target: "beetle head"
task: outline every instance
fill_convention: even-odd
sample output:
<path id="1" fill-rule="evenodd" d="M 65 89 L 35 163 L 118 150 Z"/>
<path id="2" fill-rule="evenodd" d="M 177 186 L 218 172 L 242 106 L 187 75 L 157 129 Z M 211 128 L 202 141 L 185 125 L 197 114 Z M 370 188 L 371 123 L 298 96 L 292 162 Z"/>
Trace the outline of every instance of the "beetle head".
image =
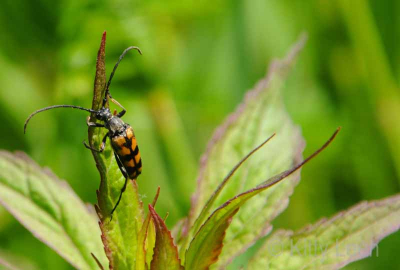
<path id="1" fill-rule="evenodd" d="M 100 110 L 96 112 L 96 117 L 97 119 L 102 121 L 106 121 L 110 118 L 112 117 L 111 110 L 110 112 L 109 108 L 101 108 Z"/>

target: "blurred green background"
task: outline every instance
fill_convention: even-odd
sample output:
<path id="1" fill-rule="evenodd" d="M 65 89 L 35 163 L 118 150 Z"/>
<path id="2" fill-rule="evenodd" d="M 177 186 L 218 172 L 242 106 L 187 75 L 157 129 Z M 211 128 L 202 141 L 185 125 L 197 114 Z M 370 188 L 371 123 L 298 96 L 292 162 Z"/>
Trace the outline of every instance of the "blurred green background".
<path id="1" fill-rule="evenodd" d="M 90 107 L 91 103 L 96 56 L 102 33 L 107 29 L 106 70 L 111 70 L 121 52 L 130 45 L 140 46 L 144 54 L 129 53 L 117 72 L 111 88 L 112 95 L 129 110 L 124 118 L 135 130 L 142 154 L 144 169 L 139 181 L 145 203 L 152 198 L 159 184 L 161 188 L 158 210 L 162 216 L 169 210 L 168 223 L 170 227 L 187 213 L 194 188 L 198 161 L 213 131 L 238 104 L 247 90 L 263 77 L 271 60 L 283 56 L 304 30 L 310 37 L 289 79 L 285 99 L 289 111 L 295 122 L 301 126 L 307 143 L 306 155 L 324 142 L 338 125 L 344 129 L 329 149 L 303 169 L 301 182 L 292 198 L 289 207 L 278 219 L 275 225 L 291 229 L 297 229 L 324 216 L 329 216 L 362 200 L 380 199 L 400 191 L 400 128 L 398 124 L 400 109 L 399 77 L 400 73 L 400 51 L 397 44 L 400 38 L 400 2 L 395 0 L 378 1 L 346 0 L 327 1 L 323 0 L 293 1 L 289 0 L 213 1 L 129 1 L 123 0 L 101 1 L 2 0 L 0 12 L 0 109 L 1 149 L 25 151 L 42 166 L 50 167 L 59 177 L 66 179 L 83 200 L 93 204 L 99 179 L 91 154 L 81 143 L 87 138 L 86 113 L 73 110 L 54 110 L 38 115 L 31 122 L 24 137 L 23 124 L 27 116 L 36 109 L 55 104 L 71 104 Z M 36 239 L 1 207 L 0 212 L 0 254 L 26 262 L 26 269 L 72 269 L 56 253 Z M 396 233 L 379 243 L 379 255 L 350 265 L 345 269 L 398 269 L 400 234 Z M 240 259 L 232 269 L 238 269 Z"/>

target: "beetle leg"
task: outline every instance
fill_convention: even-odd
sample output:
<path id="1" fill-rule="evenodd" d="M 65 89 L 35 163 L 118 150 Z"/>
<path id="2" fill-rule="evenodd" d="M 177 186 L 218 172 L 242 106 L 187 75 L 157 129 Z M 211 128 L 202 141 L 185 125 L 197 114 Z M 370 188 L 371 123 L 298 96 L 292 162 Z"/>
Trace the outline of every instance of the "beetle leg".
<path id="1" fill-rule="evenodd" d="M 121 118 L 126 112 L 126 110 L 124 110 L 120 112 L 117 114 L 117 117 Z"/>
<path id="2" fill-rule="evenodd" d="M 126 190 L 127 183 L 129 179 L 125 168 L 122 164 L 122 163 L 117 154 L 114 152 L 115 157 L 118 165 L 122 173 L 125 178 L 125 182 L 123 187 L 120 192 L 120 194 L 118 200 L 116 204 L 112 210 L 110 216 L 111 216 L 110 221 L 112 220 L 113 214 L 120 202 L 122 197 L 123 192 Z"/>
<path id="3" fill-rule="evenodd" d="M 89 121 L 90 117 L 89 115 L 87 118 L 87 126 L 92 127 L 105 127 L 103 124 L 99 123 L 91 122 Z"/>
<path id="4" fill-rule="evenodd" d="M 117 101 L 110 96 L 112 95 L 109 95 L 110 100 L 115 104 L 121 108 L 122 108 L 122 111 L 117 114 L 117 117 L 121 118 L 126 112 L 126 109 Z"/>
<path id="5" fill-rule="evenodd" d="M 114 155 L 120 170 L 121 170 L 121 172 L 125 178 L 128 178 L 128 175 L 124 166 L 123 166 L 121 161 L 118 155 L 114 152 Z"/>
<path id="6" fill-rule="evenodd" d="M 99 150 L 92 147 L 88 145 L 87 145 L 85 141 L 83 141 L 84 146 L 88 149 L 95 151 L 95 152 L 99 152 L 99 153 L 103 152 L 105 148 L 105 144 L 108 136 L 108 133 L 103 137 L 101 146 Z"/>

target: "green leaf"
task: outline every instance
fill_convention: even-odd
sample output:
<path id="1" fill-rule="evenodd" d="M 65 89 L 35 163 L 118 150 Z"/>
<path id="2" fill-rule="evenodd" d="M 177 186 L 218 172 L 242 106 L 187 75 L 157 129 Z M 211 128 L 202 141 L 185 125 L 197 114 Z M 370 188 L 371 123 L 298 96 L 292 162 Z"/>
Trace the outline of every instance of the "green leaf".
<path id="1" fill-rule="evenodd" d="M 106 264 L 107 260 L 100 238 L 101 233 L 98 227 L 96 216 L 90 212 L 83 202 L 79 199 L 66 182 L 60 180 L 50 172 L 42 169 L 23 153 L 12 154 L 1 150 L 0 155 L 0 203 L 23 225 L 36 237 L 56 251 L 61 256 L 76 268 L 84 270 L 89 269 L 99 269 L 95 261 L 90 254 L 94 253 L 102 264 Z"/>
<path id="2" fill-rule="evenodd" d="M 271 235 L 254 257 L 249 264 L 248 269 L 267 269 L 274 270 L 283 269 L 287 270 L 296 269 L 339 269 L 352 262 L 370 256 L 373 248 L 386 236 L 396 231 L 400 228 L 400 194 L 392 197 L 377 201 L 367 202 L 363 202 L 329 219 L 323 219 L 313 225 L 304 228 L 296 232 L 280 230 Z"/>
<path id="3" fill-rule="evenodd" d="M 212 214 L 202 226 L 199 231 L 195 236 L 186 254 L 185 266 L 187 269 L 206 270 L 216 261 L 222 248 L 220 242 L 224 235 L 225 231 L 229 225 L 232 218 L 235 214 L 247 201 L 263 191 L 275 185 L 299 170 L 307 162 L 317 155 L 331 143 L 336 136 L 340 129 L 339 127 L 332 136 L 323 146 L 302 162 L 292 168 L 281 173 L 271 178 L 254 188 L 240 194 L 231 199 L 215 210 Z"/>
<path id="4" fill-rule="evenodd" d="M 154 253 L 154 249 L 156 240 L 156 234 L 155 225 L 153 219 L 150 219 L 150 222 L 147 235 L 145 246 L 146 252 L 146 265 L 149 266 L 151 265 L 151 262 L 153 258 Z"/>
<path id="5" fill-rule="evenodd" d="M 289 53 L 285 59 L 273 62 L 266 77 L 257 84 L 254 90 L 247 93 L 244 100 L 237 109 L 215 132 L 202 159 L 196 192 L 192 199 L 193 203 L 187 223 L 183 229 L 180 253 L 182 257 L 185 252 L 190 241 L 213 210 L 234 196 L 255 186 L 262 181 L 300 162 L 302 158 L 301 154 L 304 147 L 304 142 L 300 134 L 299 128 L 293 124 L 285 109 L 281 95 L 285 77 L 298 53 L 304 45 L 306 39 L 302 38 Z M 291 176 L 283 183 L 254 198 L 252 204 L 245 205 L 242 210 L 238 213 L 226 233 L 224 249 L 218 264 L 222 266 L 226 264 L 258 239 L 266 234 L 271 227 L 270 222 L 288 206 L 288 199 L 299 180 L 299 173 Z M 276 132 L 277 136 L 242 165 L 229 181 L 223 185 L 223 189 L 210 199 L 215 189 L 233 167 L 248 153 L 268 137 Z M 251 219 L 251 224 L 246 222 Z"/>
<path id="6" fill-rule="evenodd" d="M 0 249 L 0 269 L 3 270 L 39 270 L 39 268 L 36 264 L 36 261 L 33 261 L 27 257 L 15 254 L 9 251 L 3 250 Z"/>
<path id="7" fill-rule="evenodd" d="M 18 268 L 15 266 L 11 264 L 5 260 L 1 258 L 0 259 L 0 267 L 1 265 L 0 269 L 5 270 L 20 270 L 20 268 Z"/>
<path id="8" fill-rule="evenodd" d="M 182 270 L 183 268 L 181 265 L 180 260 L 178 256 L 178 252 L 177 248 L 174 243 L 170 232 L 167 228 L 162 218 L 158 216 L 158 215 L 150 204 L 149 207 L 150 213 L 155 226 L 156 236 L 153 258 L 151 262 L 151 270 Z M 197 269 L 195 268 L 186 268 L 189 269 Z"/>
<path id="9" fill-rule="evenodd" d="M 136 181 L 128 180 L 127 186 L 120 203 L 113 216 L 112 221 L 110 215 L 112 210 L 116 203 L 125 180 L 116 162 L 113 151 L 109 142 L 107 142 L 106 147 L 103 153 L 92 152 L 101 177 L 100 187 L 97 194 L 98 200 L 98 204 L 96 210 L 100 219 L 100 226 L 105 250 L 110 263 L 109 265 L 110 269 L 123 270 L 130 270 L 135 269 L 136 263 L 136 256 L 138 245 L 138 235 L 143 224 L 144 220 L 144 216 L 142 204 L 139 197 L 138 188 Z M 104 95 L 106 82 L 105 63 L 105 49 L 106 33 L 104 32 L 97 60 L 93 102 L 92 109 L 98 110 L 101 106 L 102 100 Z M 101 142 L 107 131 L 105 128 L 96 128 L 90 127 L 88 132 L 90 145 L 95 148 L 100 148 Z M 93 113 L 89 121 L 96 122 L 96 120 Z"/>

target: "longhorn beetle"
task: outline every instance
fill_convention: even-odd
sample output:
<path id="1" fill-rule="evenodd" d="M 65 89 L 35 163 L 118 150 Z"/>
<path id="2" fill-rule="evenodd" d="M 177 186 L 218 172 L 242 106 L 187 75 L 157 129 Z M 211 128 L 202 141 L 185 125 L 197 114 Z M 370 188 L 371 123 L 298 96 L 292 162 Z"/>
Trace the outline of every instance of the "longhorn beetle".
<path id="1" fill-rule="evenodd" d="M 141 50 L 137 47 L 131 46 L 124 50 L 114 67 L 106 86 L 105 95 L 102 102 L 102 107 L 98 110 L 89 109 L 78 106 L 70 105 L 54 105 L 37 110 L 30 115 L 25 122 L 24 129 L 24 133 L 26 132 L 27 124 L 33 116 L 40 112 L 56 108 L 70 108 L 82 110 L 94 113 L 97 120 L 103 121 L 103 123 L 90 122 L 88 116 L 87 121 L 87 125 L 90 127 L 103 127 L 108 129 L 108 133 L 103 137 L 100 149 L 96 149 L 83 142 L 85 147 L 93 151 L 100 153 L 104 151 L 107 138 L 109 136 L 117 163 L 125 179 L 124 185 L 121 190 L 118 200 L 111 212 L 111 220 L 113 214 L 121 200 L 123 192 L 125 191 L 128 179 L 136 180 L 141 173 L 142 169 L 142 164 L 141 157 L 133 129 L 129 124 L 123 122 L 121 118 L 126 112 L 126 110 L 119 102 L 112 98 L 109 89 L 114 74 L 119 64 L 129 50 L 134 49 L 138 51 L 142 55 Z M 121 112 L 112 114 L 110 110 L 106 105 L 108 100 L 109 100 L 121 108 L 123 108 Z"/>

